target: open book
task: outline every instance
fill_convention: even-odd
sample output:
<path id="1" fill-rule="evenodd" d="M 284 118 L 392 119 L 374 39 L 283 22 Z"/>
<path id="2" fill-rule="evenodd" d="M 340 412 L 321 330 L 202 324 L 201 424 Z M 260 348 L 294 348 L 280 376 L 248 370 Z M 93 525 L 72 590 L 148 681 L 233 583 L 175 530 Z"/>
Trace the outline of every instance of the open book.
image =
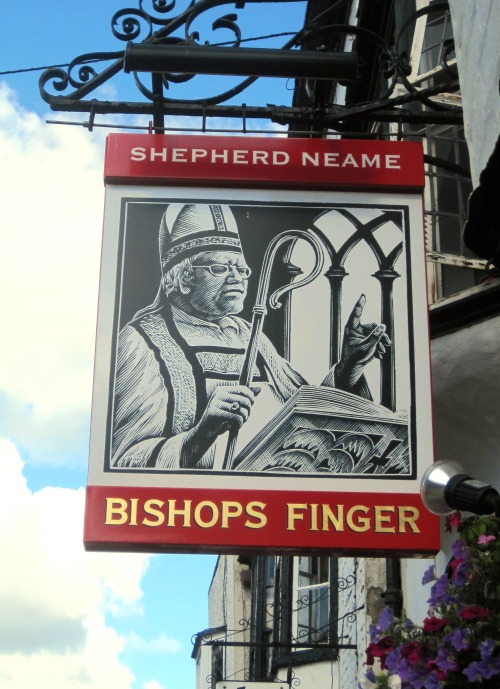
<path id="1" fill-rule="evenodd" d="M 350 476 L 364 474 L 404 476 L 411 474 L 408 440 L 408 421 L 406 412 L 395 413 L 384 407 L 371 401 L 331 387 L 304 385 L 290 398 L 280 411 L 233 460 L 232 470 L 253 472 L 325 474 Z"/>

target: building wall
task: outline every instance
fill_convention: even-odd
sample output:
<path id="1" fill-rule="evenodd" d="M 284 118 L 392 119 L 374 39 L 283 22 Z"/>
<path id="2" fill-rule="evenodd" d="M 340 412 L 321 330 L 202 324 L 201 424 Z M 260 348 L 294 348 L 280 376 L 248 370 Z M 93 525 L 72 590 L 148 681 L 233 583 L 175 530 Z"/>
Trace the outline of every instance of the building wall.
<path id="1" fill-rule="evenodd" d="M 500 132 L 500 97 L 499 90 L 500 68 L 500 52 L 498 48 L 500 28 L 500 2 L 496 0 L 449 0 L 456 50 L 464 113 L 465 131 L 469 146 L 473 184 L 477 186 L 480 172 L 485 166 Z"/>
<path id="2" fill-rule="evenodd" d="M 250 590 L 241 585 L 241 572 L 247 568 L 239 563 L 235 556 L 220 556 L 217 563 L 209 593 L 209 620 L 211 628 L 225 627 L 226 633 L 220 635 L 223 640 L 228 641 L 242 642 L 249 641 L 249 637 L 245 632 L 245 625 L 241 621 L 250 620 L 251 615 L 250 602 Z M 243 647 L 229 645 L 224 647 L 224 677 L 229 679 L 245 680 L 245 669 L 248 669 L 248 650 Z M 197 685 L 199 689 L 203 689 L 209 685 L 204 682 L 205 678 L 201 677 L 202 685 Z"/>

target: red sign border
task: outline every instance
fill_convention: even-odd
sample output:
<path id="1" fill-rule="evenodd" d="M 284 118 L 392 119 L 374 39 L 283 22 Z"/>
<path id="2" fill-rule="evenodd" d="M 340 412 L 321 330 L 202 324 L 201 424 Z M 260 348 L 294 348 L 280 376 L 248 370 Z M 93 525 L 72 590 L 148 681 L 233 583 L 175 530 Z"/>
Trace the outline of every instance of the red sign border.
<path id="1" fill-rule="evenodd" d="M 430 556 L 439 550 L 439 519 L 426 510 L 418 493 L 320 492 L 263 490 L 256 492 L 241 490 L 88 485 L 86 495 L 84 542 L 87 550 L 236 553 L 244 552 L 331 553 L 342 555 Z M 107 137 L 104 178 L 107 185 L 162 186 L 320 190 L 359 192 L 421 193 L 424 186 L 423 148 L 420 142 L 323 139 L 295 139 L 280 137 L 261 137 L 112 134 Z M 209 527 L 191 526 L 178 528 L 174 525 L 167 528 L 138 523 L 106 523 L 106 500 L 117 500 L 111 522 L 121 519 L 119 505 L 126 504 L 140 511 L 149 499 L 150 507 L 165 501 L 165 500 L 194 501 L 219 505 L 238 502 L 243 505 L 266 500 L 266 525 L 260 528 L 242 527 L 237 517 L 225 513 L 229 524 L 225 527 L 216 521 Z M 352 520 L 379 517 L 380 530 L 348 528 L 334 531 L 335 539 L 327 537 L 332 531 L 303 527 L 315 510 L 322 510 L 324 505 L 343 506 Z M 391 531 L 390 519 L 406 506 L 418 510 L 419 533 Z M 282 519 L 290 504 L 295 505 L 293 516 L 294 529 L 287 529 Z M 150 520 L 160 519 L 157 512 L 145 517 Z"/>
<path id="2" fill-rule="evenodd" d="M 256 137 L 180 135 L 111 134 L 107 137 L 104 179 L 107 184 L 209 186 L 274 188 L 327 189 L 365 191 L 420 192 L 424 186 L 423 148 L 421 142 L 414 142 L 332 139 L 311 139 L 272 137 Z"/>
<path id="3" fill-rule="evenodd" d="M 259 492 L 242 490 L 137 487 L 87 486 L 84 539 L 87 550 L 102 550 L 166 552 L 279 552 L 298 553 L 306 551 L 335 553 L 341 555 L 431 555 L 439 550 L 439 519 L 426 510 L 419 495 L 413 493 L 321 492 L 268 490 Z"/>

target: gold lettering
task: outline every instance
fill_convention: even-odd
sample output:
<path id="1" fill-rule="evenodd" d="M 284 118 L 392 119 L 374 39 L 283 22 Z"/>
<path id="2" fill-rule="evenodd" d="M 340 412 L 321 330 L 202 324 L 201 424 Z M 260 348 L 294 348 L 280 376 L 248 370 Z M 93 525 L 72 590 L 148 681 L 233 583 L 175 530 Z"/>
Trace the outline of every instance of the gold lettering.
<path id="1" fill-rule="evenodd" d="M 154 527 L 155 526 L 159 526 L 163 524 L 165 520 L 165 516 L 162 512 L 161 509 L 165 503 L 163 501 L 154 499 L 150 499 L 145 502 L 144 507 L 144 512 L 148 515 L 150 515 L 157 518 L 153 520 L 145 517 L 142 522 L 143 525 Z"/>
<path id="2" fill-rule="evenodd" d="M 219 516 L 219 512 L 218 508 L 216 504 L 210 501 L 201 501 L 196 507 L 194 513 L 194 519 L 197 525 L 203 528 L 209 528 L 215 525 L 218 520 Z M 206 522 L 201 519 L 201 513 L 204 508 L 208 508 L 212 512 L 212 516 L 210 520 Z"/>
<path id="3" fill-rule="evenodd" d="M 138 525 L 137 524 L 137 509 L 138 499 L 133 497 L 130 501 L 131 504 L 130 517 L 129 525 L 134 526 Z"/>
<path id="4" fill-rule="evenodd" d="M 317 515 L 318 509 L 318 504 L 310 504 L 311 519 L 311 523 L 310 530 L 313 531 L 317 531 L 318 529 L 318 518 L 317 520 L 318 514 Z"/>
<path id="5" fill-rule="evenodd" d="M 322 504 L 322 531 L 328 531 L 329 522 L 333 525 L 334 529 L 335 530 L 340 532 L 344 531 L 344 505 L 337 505 L 337 516 L 333 513 L 329 505 Z"/>
<path id="6" fill-rule="evenodd" d="M 413 533 L 420 533 L 420 530 L 416 522 L 420 515 L 419 511 L 416 507 L 410 506 L 398 506 L 398 518 L 399 516 L 398 525 L 398 531 L 401 533 L 405 533 L 406 531 L 405 525 L 407 524 Z"/>
<path id="7" fill-rule="evenodd" d="M 303 520 L 305 515 L 298 513 L 297 515 L 296 510 L 306 511 L 307 507 L 307 503 L 303 503 L 297 504 L 291 503 L 287 505 L 288 516 L 287 525 L 287 530 L 295 530 L 294 522 L 297 520 Z"/>
<path id="8" fill-rule="evenodd" d="M 127 512 L 127 500 L 120 498 L 106 498 L 106 513 L 105 524 L 121 525 L 127 522 L 128 515 Z"/>
<path id="9" fill-rule="evenodd" d="M 374 506 L 375 516 L 375 532 L 384 533 L 395 533 L 395 526 L 383 526 L 383 524 L 391 523 L 391 518 L 395 511 L 395 506 Z"/>
<path id="10" fill-rule="evenodd" d="M 255 529 L 264 527 L 267 523 L 267 516 L 263 512 L 267 504 L 260 502 L 255 502 L 255 501 L 247 504 L 245 512 L 248 517 L 254 517 L 258 522 L 253 522 L 247 519 L 244 525 L 246 527 Z"/>
<path id="11" fill-rule="evenodd" d="M 356 505 L 349 509 L 347 513 L 346 518 L 347 524 L 351 530 L 358 532 L 364 532 L 370 529 L 370 517 L 364 517 L 358 516 L 356 522 L 354 520 L 355 514 L 359 512 L 366 515 L 370 508 L 362 505 Z"/>
<path id="12" fill-rule="evenodd" d="M 170 527 L 175 526 L 175 517 L 178 515 L 184 517 L 182 525 L 184 527 L 191 527 L 191 500 L 184 500 L 184 508 L 176 509 L 176 499 L 168 499 L 168 517 L 167 526 Z"/>
<path id="13" fill-rule="evenodd" d="M 228 528 L 228 523 L 230 518 L 234 518 L 240 516 L 243 511 L 242 505 L 237 502 L 229 502 L 223 501 L 222 504 L 222 519 L 221 517 L 222 525 L 221 523 L 222 528 Z"/>

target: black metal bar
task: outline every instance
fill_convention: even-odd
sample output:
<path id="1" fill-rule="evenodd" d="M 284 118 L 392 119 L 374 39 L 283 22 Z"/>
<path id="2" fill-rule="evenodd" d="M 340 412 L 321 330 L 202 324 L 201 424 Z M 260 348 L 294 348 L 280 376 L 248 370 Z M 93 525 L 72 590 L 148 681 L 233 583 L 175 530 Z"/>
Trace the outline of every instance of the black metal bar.
<path id="1" fill-rule="evenodd" d="M 366 120 L 377 122 L 400 122 L 415 124 L 463 124 L 463 112 L 430 112 L 414 113 L 400 109 L 373 111 L 367 116 L 363 116 L 358 112 L 351 112 L 347 109 L 327 108 L 319 111 L 308 108 L 299 108 L 280 106 L 245 106 L 245 111 L 241 106 L 225 105 L 205 106 L 205 117 L 242 118 L 244 111 L 246 119 L 269 119 L 285 125 L 295 122 L 319 122 L 324 126 L 335 125 L 349 118 L 361 121 Z M 65 98 L 51 100 L 50 106 L 53 111 L 76 112 L 89 112 L 93 111 L 97 114 L 120 114 L 153 115 L 153 106 L 151 102 L 146 102 L 84 101 Z M 171 101 L 163 99 L 163 108 L 172 116 L 201 116 L 200 105 Z"/>
<path id="2" fill-rule="evenodd" d="M 327 79 L 334 79 L 349 82 L 357 79 L 357 54 L 351 53 L 312 51 L 298 51 L 269 49 L 225 48 L 217 46 L 198 46 L 154 44 L 137 44 L 129 43 L 125 51 L 124 64 L 124 72 L 148 72 L 251 76 Z"/>
<path id="3" fill-rule="evenodd" d="M 308 643 L 288 643 L 272 641 L 274 642 L 248 642 L 224 641 L 215 639 L 202 642 L 204 645 L 213 646 L 227 646 L 257 648 L 263 647 L 286 648 L 290 649 L 301 648 L 307 649 L 350 650 L 357 648 L 356 644 L 346 644 Z"/>
<path id="4" fill-rule="evenodd" d="M 163 83 L 161 74 L 153 73 L 152 78 L 153 104 L 153 124 L 155 133 L 161 133 L 164 127 L 164 114 L 165 108 L 162 102 L 162 97 Z"/>

